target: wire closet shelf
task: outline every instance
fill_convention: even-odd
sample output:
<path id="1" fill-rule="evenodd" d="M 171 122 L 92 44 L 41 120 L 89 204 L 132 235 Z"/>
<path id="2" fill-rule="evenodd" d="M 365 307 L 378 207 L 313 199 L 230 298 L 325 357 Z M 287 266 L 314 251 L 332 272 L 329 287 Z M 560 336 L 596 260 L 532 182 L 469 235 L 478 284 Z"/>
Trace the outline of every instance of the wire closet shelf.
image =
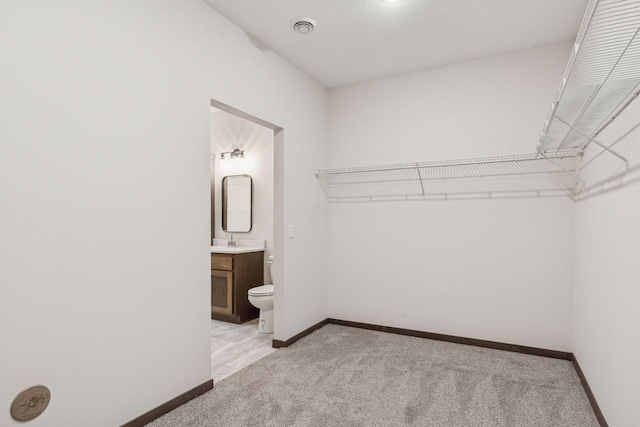
<path id="1" fill-rule="evenodd" d="M 603 129 L 615 119 L 640 93 L 640 0 L 592 0 L 589 4 L 559 88 L 555 94 L 542 131 L 537 148 L 538 153 L 569 149 L 584 150 L 589 143 L 593 142 L 606 149 L 595 139 Z"/>
<path id="2" fill-rule="evenodd" d="M 443 199 L 452 198 L 546 196 L 572 196 L 582 188 L 583 182 L 576 176 L 581 157 L 577 151 L 566 151 L 547 154 L 541 156 L 534 154 L 449 161 L 442 161 L 337 169 L 316 170 L 316 176 L 329 202 Z"/>
<path id="3" fill-rule="evenodd" d="M 490 197 L 568 196 L 576 200 L 582 191 L 588 190 L 579 176 L 583 152 L 591 142 L 623 161 L 626 171 L 630 165 L 626 159 L 611 148 L 597 140 L 599 133 L 636 99 L 640 93 L 640 0 L 590 0 L 560 86 L 553 98 L 536 150 L 534 154 L 435 162 L 386 165 L 340 169 L 316 170 L 316 176 L 328 200 L 332 202 L 390 200 L 417 200 L 446 198 Z"/>

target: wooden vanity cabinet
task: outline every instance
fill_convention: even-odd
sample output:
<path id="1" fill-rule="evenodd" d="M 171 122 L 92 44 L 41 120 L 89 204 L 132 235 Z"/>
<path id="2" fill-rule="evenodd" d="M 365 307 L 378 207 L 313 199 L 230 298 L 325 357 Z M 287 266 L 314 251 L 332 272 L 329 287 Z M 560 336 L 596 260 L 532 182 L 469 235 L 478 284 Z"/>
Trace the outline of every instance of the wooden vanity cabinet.
<path id="1" fill-rule="evenodd" d="M 247 294 L 249 289 L 264 284 L 264 251 L 235 254 L 211 253 L 211 318 L 236 323 L 243 323 L 259 317 L 259 310 L 249 302 Z"/>

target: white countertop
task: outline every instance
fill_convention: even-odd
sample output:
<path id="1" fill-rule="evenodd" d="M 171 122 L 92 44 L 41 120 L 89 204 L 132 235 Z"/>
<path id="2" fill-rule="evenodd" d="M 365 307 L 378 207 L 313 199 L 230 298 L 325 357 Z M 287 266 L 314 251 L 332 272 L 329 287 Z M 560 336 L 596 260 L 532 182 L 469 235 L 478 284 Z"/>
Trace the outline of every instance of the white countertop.
<path id="1" fill-rule="evenodd" d="M 264 248 L 246 247 L 238 247 L 216 246 L 211 246 L 211 253 L 216 253 L 237 254 L 241 253 L 260 252 L 264 252 L 265 250 Z"/>

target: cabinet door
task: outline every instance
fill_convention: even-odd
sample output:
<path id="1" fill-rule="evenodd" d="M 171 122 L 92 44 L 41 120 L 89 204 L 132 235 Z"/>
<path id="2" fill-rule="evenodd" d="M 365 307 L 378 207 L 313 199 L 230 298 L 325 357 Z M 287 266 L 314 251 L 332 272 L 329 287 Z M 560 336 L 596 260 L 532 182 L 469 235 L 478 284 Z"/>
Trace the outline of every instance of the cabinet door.
<path id="1" fill-rule="evenodd" d="M 212 313 L 233 314 L 233 272 L 227 271 L 211 270 L 211 309 Z"/>

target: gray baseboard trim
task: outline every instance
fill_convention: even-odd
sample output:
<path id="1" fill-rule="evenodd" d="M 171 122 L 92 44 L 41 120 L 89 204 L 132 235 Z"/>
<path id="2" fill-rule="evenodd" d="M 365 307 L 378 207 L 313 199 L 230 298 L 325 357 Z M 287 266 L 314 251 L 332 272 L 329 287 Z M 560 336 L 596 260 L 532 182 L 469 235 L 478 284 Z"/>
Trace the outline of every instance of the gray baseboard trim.
<path id="1" fill-rule="evenodd" d="M 189 390 L 153 409 L 124 424 L 120 427 L 141 427 L 162 416 L 176 408 L 214 388 L 213 380 L 211 379 Z"/>
<path id="2" fill-rule="evenodd" d="M 280 348 L 287 347 L 309 334 L 322 327 L 329 323 L 329 319 L 325 319 L 321 321 L 290 338 L 284 341 L 278 340 L 272 340 L 272 348 Z"/>

